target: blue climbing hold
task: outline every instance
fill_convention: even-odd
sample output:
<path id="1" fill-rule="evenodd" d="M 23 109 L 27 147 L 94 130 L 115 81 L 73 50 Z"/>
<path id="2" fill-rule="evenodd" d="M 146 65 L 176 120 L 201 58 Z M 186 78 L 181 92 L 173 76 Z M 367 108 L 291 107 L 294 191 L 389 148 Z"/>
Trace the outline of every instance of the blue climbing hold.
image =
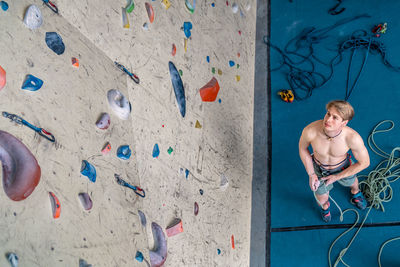
<path id="1" fill-rule="evenodd" d="M 42 87 L 43 83 L 44 82 L 40 79 L 32 75 L 28 74 L 25 79 L 22 85 L 21 89 L 26 90 L 32 91 L 36 91 L 40 89 Z"/>
<path id="2" fill-rule="evenodd" d="M 185 171 L 185 178 L 187 179 L 189 174 L 189 170 L 187 168 Z"/>
<path id="3" fill-rule="evenodd" d="M 183 118 L 184 117 L 185 117 L 186 110 L 186 106 L 185 93 L 182 80 L 173 62 L 169 61 L 169 68 L 171 80 L 176 98 L 178 105 L 179 110 Z"/>
<path id="4" fill-rule="evenodd" d="M 89 161 L 84 160 L 82 161 L 81 170 L 81 174 L 88 177 L 90 181 L 94 183 L 96 180 L 96 171 L 95 167 L 88 162 Z"/>
<path id="5" fill-rule="evenodd" d="M 58 55 L 59 55 L 63 54 L 65 50 L 65 46 L 60 35 L 55 32 L 46 32 L 46 36 L 45 40 L 48 47 Z"/>
<path id="6" fill-rule="evenodd" d="M 210 57 L 208 56 L 207 55 L 206 59 L 209 64 L 210 61 Z"/>
<path id="7" fill-rule="evenodd" d="M 183 27 L 183 28 L 186 38 L 189 38 L 191 35 L 192 23 L 190 22 L 184 22 Z"/>
<path id="8" fill-rule="evenodd" d="M 229 62 L 230 67 L 233 67 L 235 64 L 235 62 L 231 60 Z"/>
<path id="9" fill-rule="evenodd" d="M 215 7 L 215 3 L 212 3 L 211 6 L 214 7 Z"/>
<path id="10" fill-rule="evenodd" d="M 137 251 L 136 254 L 135 259 L 140 262 L 142 262 L 144 258 L 142 253 L 139 251 Z"/>
<path id="11" fill-rule="evenodd" d="M 155 158 L 159 156 L 160 152 L 158 144 L 156 143 L 153 148 L 153 150 L 152 154 L 153 158 Z"/>
<path id="12" fill-rule="evenodd" d="M 221 254 L 221 250 L 219 249 L 217 249 L 218 256 L 219 255 Z"/>
<path id="13" fill-rule="evenodd" d="M 117 150 L 117 156 L 122 159 L 127 160 L 130 158 L 131 154 L 131 148 L 130 150 L 129 145 L 122 145 L 124 146 L 120 146 Z"/>
<path id="14" fill-rule="evenodd" d="M 7 2 L 4 1 L 0 1 L 0 4 L 3 11 L 7 11 L 9 7 Z"/>

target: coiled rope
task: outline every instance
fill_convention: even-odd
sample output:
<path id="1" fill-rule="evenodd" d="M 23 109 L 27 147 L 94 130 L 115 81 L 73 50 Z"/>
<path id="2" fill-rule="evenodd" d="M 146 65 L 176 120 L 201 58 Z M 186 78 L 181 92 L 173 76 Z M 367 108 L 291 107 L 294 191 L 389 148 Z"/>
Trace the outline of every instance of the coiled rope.
<path id="1" fill-rule="evenodd" d="M 380 209 L 384 212 L 384 207 L 382 203 L 391 201 L 393 195 L 393 191 L 390 184 L 394 182 L 400 178 L 400 157 L 395 155 L 400 152 L 400 147 L 394 148 L 390 154 L 379 148 L 374 139 L 374 135 L 378 133 L 388 132 L 394 128 L 394 122 L 390 120 L 384 120 L 377 124 L 372 131 L 368 138 L 368 145 L 374 153 L 385 158 L 379 165 L 367 175 L 359 175 L 358 178 L 367 178 L 360 182 L 360 187 L 370 206 L 364 219 L 356 232 L 346 247 L 341 250 L 333 266 L 336 267 L 341 262 L 346 266 L 351 267 L 344 262 L 343 258 L 366 221 L 372 208 Z M 341 214 L 341 221 L 345 213 L 349 211 L 354 211 L 357 217 L 356 221 L 353 225 L 334 240 L 329 249 L 328 258 L 329 266 L 332 267 L 331 258 L 331 253 L 334 246 L 338 240 L 349 232 L 358 224 L 359 218 L 359 214 L 357 210 L 353 209 L 347 209 L 342 213 L 339 207 Z M 389 243 L 396 240 L 400 240 L 400 236 L 388 240 L 381 245 L 378 255 L 378 261 L 379 267 L 381 267 L 381 261 L 380 259 L 384 246 Z M 391 123 L 390 127 L 386 129 L 378 129 L 381 125 L 386 123 Z"/>

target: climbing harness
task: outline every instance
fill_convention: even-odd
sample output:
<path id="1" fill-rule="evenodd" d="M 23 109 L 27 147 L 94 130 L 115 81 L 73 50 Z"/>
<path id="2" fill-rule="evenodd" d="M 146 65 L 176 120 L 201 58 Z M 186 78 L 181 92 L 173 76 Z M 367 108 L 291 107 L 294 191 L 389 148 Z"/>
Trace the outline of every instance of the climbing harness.
<path id="1" fill-rule="evenodd" d="M 117 67 L 128 75 L 129 75 L 132 80 L 136 83 L 139 84 L 140 80 L 138 76 L 136 74 L 132 73 L 126 69 L 123 65 L 115 61 L 116 62 L 114 62 Z"/>
<path id="2" fill-rule="evenodd" d="M 341 4 L 342 4 L 342 0 L 337 0 L 338 3 L 327 12 L 331 15 L 337 15 L 341 13 L 346 9 L 342 7 L 341 9 L 338 9 Z"/>
<path id="3" fill-rule="evenodd" d="M 383 202 L 389 202 L 392 198 L 393 191 L 390 184 L 394 182 L 400 178 L 400 157 L 394 156 L 400 152 L 400 147 L 394 148 L 390 154 L 384 151 L 375 144 L 374 135 L 378 133 L 389 132 L 394 126 L 394 122 L 390 120 L 384 120 L 375 126 L 368 138 L 368 144 L 373 152 L 385 158 L 382 162 L 378 164 L 376 168 L 367 175 L 358 175 L 359 178 L 367 178 L 359 183 L 359 186 L 370 205 L 365 217 L 355 233 L 346 247 L 342 249 L 333 266 L 336 267 L 341 261 L 345 266 L 350 266 L 344 262 L 343 258 L 366 221 L 372 208 L 384 210 Z M 349 232 L 358 224 L 359 218 L 359 214 L 357 210 L 353 209 L 348 209 L 342 212 L 338 204 L 329 195 L 329 198 L 333 201 L 340 211 L 340 221 L 343 221 L 343 216 L 346 212 L 353 211 L 357 217 L 355 223 L 348 229 L 336 238 L 331 245 L 328 252 L 328 258 L 329 266 L 332 267 L 331 258 L 331 253 L 334 246 L 338 240 Z M 379 267 L 381 267 L 380 257 L 384 246 L 389 243 L 396 240 L 400 240 L 400 237 L 395 237 L 384 242 L 381 247 L 378 254 L 378 261 Z M 387 129 L 378 129 L 381 125 L 389 122 L 392 125 Z M 314 196 L 320 206 L 322 206 L 316 197 L 315 192 L 314 191 Z"/>
<path id="4" fill-rule="evenodd" d="M 132 189 L 137 195 L 143 198 L 145 197 L 145 191 L 139 187 L 138 186 L 134 186 L 128 183 L 121 178 L 120 177 L 118 174 L 114 174 L 114 176 L 118 184 L 125 187 Z M 143 193 L 138 193 L 141 192 Z"/>
<path id="5" fill-rule="evenodd" d="M 7 112 L 2 112 L 2 114 L 4 117 L 9 119 L 14 122 L 18 124 L 24 125 L 30 128 L 36 132 L 41 136 L 45 138 L 51 142 L 55 142 L 55 137 L 49 132 L 42 128 L 37 127 L 31 124 L 25 120 L 21 117 L 14 114 L 11 114 Z"/>
<path id="6" fill-rule="evenodd" d="M 56 5 L 49 0 L 42 0 L 46 6 L 50 8 L 54 13 L 58 14 L 58 9 Z"/>

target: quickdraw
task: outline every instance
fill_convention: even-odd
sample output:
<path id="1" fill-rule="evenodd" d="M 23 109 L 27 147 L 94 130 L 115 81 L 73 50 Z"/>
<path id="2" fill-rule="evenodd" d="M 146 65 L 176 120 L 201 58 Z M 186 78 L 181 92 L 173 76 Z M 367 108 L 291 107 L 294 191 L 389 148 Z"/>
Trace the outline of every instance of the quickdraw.
<path id="1" fill-rule="evenodd" d="M 46 6 L 50 8 L 54 13 L 58 14 L 58 9 L 56 5 L 49 0 L 42 0 Z"/>
<path id="2" fill-rule="evenodd" d="M 116 62 L 114 62 L 117 67 L 124 72 L 129 75 L 132 80 L 136 83 L 139 84 L 140 80 L 138 76 L 136 74 L 132 73 L 126 69 L 123 65 L 115 61 Z"/>
<path id="3" fill-rule="evenodd" d="M 42 128 L 37 127 L 31 124 L 25 120 L 21 117 L 14 114 L 11 114 L 7 112 L 2 112 L 2 114 L 4 117 L 9 119 L 14 122 L 18 124 L 24 125 L 30 128 L 36 132 L 41 136 L 45 138 L 51 142 L 55 142 L 55 137 L 49 132 Z"/>
<path id="4" fill-rule="evenodd" d="M 138 186 L 134 186 L 128 183 L 121 178 L 120 177 L 118 174 L 114 174 L 114 176 L 118 184 L 125 187 L 132 189 L 137 195 L 143 198 L 145 197 L 145 191 L 139 187 Z M 138 193 L 141 192 L 143 193 Z"/>

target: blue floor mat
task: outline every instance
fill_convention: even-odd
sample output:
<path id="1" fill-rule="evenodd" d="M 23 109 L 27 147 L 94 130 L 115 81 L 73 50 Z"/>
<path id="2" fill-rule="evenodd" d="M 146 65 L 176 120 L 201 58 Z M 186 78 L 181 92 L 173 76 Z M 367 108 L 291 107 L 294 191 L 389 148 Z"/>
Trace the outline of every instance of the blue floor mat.
<path id="1" fill-rule="evenodd" d="M 309 98 L 291 103 L 284 103 L 276 92 L 290 88 L 287 76 L 290 68 L 284 67 L 271 72 L 271 123 L 272 129 L 271 184 L 271 266 L 308 266 L 328 266 L 328 249 L 335 238 L 346 229 L 325 229 L 319 213 L 319 208 L 309 187 L 307 174 L 299 157 L 298 142 L 304 127 L 315 120 L 323 119 L 325 112 L 325 104 L 334 99 L 344 99 L 346 94 L 346 84 L 351 52 L 345 51 L 341 63 L 334 66 L 332 78 L 321 87 L 314 90 Z M 370 18 L 361 18 L 340 26 L 328 32 L 323 40 L 313 45 L 315 55 L 326 63 L 335 56 L 340 43 L 349 38 L 354 31 L 363 30 L 369 34 L 376 24 L 387 22 L 388 27 L 387 32 L 376 39 L 385 46 L 387 60 L 394 66 L 400 66 L 400 50 L 398 46 L 400 39 L 400 17 L 398 13 L 400 2 L 394 0 L 382 2 L 372 1 L 343 1 L 341 7 L 346 8 L 340 15 L 332 16 L 328 12 L 338 1 L 300 0 L 271 0 L 271 22 L 270 40 L 273 45 L 283 50 L 288 42 L 309 26 L 321 29 L 333 25 L 341 19 L 353 17 L 364 13 L 369 14 Z M 384 159 L 373 153 L 367 144 L 367 139 L 375 125 L 384 120 L 392 120 L 395 124 L 394 130 L 377 135 L 375 140 L 380 148 L 389 153 L 396 147 L 400 146 L 400 73 L 385 65 L 381 55 L 370 53 L 357 83 L 348 100 L 355 109 L 355 115 L 348 125 L 359 133 L 367 146 L 371 161 L 370 167 L 360 173 L 366 175 Z M 363 228 L 344 258 L 346 263 L 353 267 L 362 266 L 378 266 L 377 257 L 380 245 L 387 239 L 400 236 L 400 226 L 375 226 Z M 400 180 L 392 183 L 393 197 L 391 201 L 385 204 L 385 212 L 372 210 L 366 222 L 368 224 L 392 223 L 400 225 Z M 386 247 L 382 256 L 382 266 L 400 266 L 400 241 L 395 241 Z M 343 209 L 353 208 L 349 201 L 349 189 L 336 185 L 331 195 Z M 361 68 L 366 50 L 356 51 L 351 65 L 349 84 L 353 84 Z M 339 211 L 331 202 L 332 222 L 328 225 L 353 224 L 354 216 L 346 214 L 343 223 L 339 219 Z M 282 63 L 282 56 L 271 46 L 270 51 L 270 66 L 272 70 Z M 329 77 L 329 68 L 321 64 L 316 64 L 315 70 Z M 296 227 L 315 228 L 315 230 L 293 231 Z M 339 248 L 333 251 L 333 259 L 339 252 Z M 361 218 L 365 215 L 367 211 L 361 211 Z M 341 250 L 348 242 L 339 245 Z"/>

